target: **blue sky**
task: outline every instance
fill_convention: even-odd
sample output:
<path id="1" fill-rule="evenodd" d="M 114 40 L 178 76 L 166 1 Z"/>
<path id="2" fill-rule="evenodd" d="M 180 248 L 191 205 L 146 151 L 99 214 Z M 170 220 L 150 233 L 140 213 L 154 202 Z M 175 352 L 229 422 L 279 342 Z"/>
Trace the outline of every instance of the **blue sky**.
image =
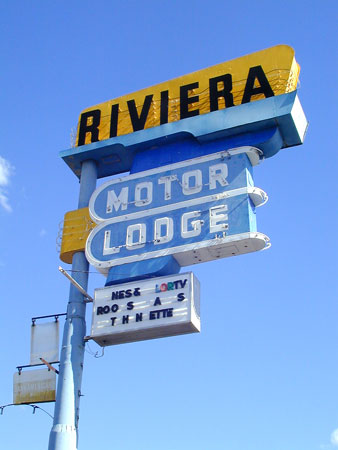
<path id="1" fill-rule="evenodd" d="M 41 1 L 29 2 L 13 0 L 0 5 L 1 102 L 0 165 L 0 283 L 2 295 L 1 336 L 2 343 L 0 405 L 12 403 L 12 377 L 16 366 L 29 362 L 31 317 L 64 312 L 68 299 L 69 282 L 58 272 L 59 258 L 56 242 L 60 223 L 65 212 L 77 208 L 78 180 L 59 157 L 59 151 L 69 148 L 80 111 L 89 106 L 215 64 L 281 43 L 293 46 L 301 68 L 299 97 L 310 124 L 304 145 L 284 150 L 254 169 L 255 184 L 269 194 L 269 202 L 257 212 L 258 230 L 271 237 L 272 247 L 267 251 L 203 264 L 192 269 L 201 282 L 202 333 L 110 347 L 100 359 L 89 354 L 101 351 L 93 342 L 86 353 L 80 419 L 80 449 L 105 448 L 148 450 L 334 450 L 338 445 L 338 353 L 336 255 L 337 197 L 336 193 L 337 149 L 337 81 L 336 42 L 337 3 L 333 1 L 236 2 L 188 0 L 154 1 Z M 0 419 L 1 448 L 42 450 L 46 448 L 52 423 L 49 416 L 38 410 L 34 416 L 28 406 L 6 408 Z M 89 293 L 104 284 L 104 277 L 93 272 L 90 277 Z M 53 415 L 53 405 L 41 406 Z M 88 328 L 91 312 L 88 306 Z"/>

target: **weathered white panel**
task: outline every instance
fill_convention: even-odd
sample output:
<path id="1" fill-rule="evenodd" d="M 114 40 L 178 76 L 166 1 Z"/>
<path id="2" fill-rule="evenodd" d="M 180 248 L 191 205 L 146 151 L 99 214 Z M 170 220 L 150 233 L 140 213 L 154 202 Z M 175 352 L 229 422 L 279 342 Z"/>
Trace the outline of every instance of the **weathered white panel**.
<path id="1" fill-rule="evenodd" d="M 55 401 L 56 383 L 56 373 L 47 369 L 37 369 L 33 370 L 21 371 L 21 373 L 15 372 L 13 379 L 13 403 L 17 404 L 38 403 Z"/>
<path id="2" fill-rule="evenodd" d="M 59 361 L 59 324 L 58 320 L 53 322 L 32 325 L 31 330 L 31 344 L 30 361 L 30 365 L 41 364 L 40 358 L 44 358 L 46 361 L 51 362 Z"/>

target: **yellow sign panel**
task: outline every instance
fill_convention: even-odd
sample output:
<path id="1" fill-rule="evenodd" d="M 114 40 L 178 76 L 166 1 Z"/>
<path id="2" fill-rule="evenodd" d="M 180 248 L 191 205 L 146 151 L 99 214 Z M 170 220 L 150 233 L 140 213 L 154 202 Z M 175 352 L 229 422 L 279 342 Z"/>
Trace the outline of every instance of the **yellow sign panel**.
<path id="1" fill-rule="evenodd" d="M 97 105 L 84 110 L 80 116 L 78 125 L 76 145 L 78 146 L 122 135 L 191 117 L 290 92 L 296 89 L 300 69 L 294 57 L 294 51 L 291 47 L 284 45 L 279 45 L 198 71 Z"/>
<path id="2" fill-rule="evenodd" d="M 72 211 L 66 213 L 64 219 L 62 237 L 60 256 L 60 259 L 64 262 L 71 264 L 72 260 L 73 254 L 80 251 L 84 251 L 87 238 L 91 230 L 96 224 L 91 219 L 89 215 L 89 208 L 84 208 Z"/>

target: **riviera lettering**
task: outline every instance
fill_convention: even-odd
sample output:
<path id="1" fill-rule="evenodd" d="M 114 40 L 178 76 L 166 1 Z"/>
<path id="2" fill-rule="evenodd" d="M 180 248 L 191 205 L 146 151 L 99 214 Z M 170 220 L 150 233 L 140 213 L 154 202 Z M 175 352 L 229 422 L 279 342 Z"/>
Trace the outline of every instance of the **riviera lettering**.
<path id="1" fill-rule="evenodd" d="M 220 110 L 220 102 L 226 108 L 235 106 L 232 90 L 233 86 L 232 75 L 228 73 L 215 77 L 209 78 L 209 108 L 210 112 Z M 252 102 L 252 97 L 261 94 L 267 98 L 275 95 L 261 65 L 250 67 L 241 100 L 241 104 Z M 179 120 L 196 116 L 200 114 L 199 103 L 199 96 L 195 92 L 199 87 L 199 82 L 197 81 L 179 87 L 180 94 L 179 101 Z M 102 119 L 100 109 L 95 109 L 82 113 L 80 118 L 78 140 L 77 146 L 85 145 L 87 133 L 89 134 L 91 143 L 101 140 L 99 127 Z M 144 97 L 143 105 L 137 105 L 134 99 L 127 101 L 127 105 L 129 118 L 133 131 L 138 131 L 144 129 L 154 101 L 154 94 L 149 94 Z M 168 90 L 165 90 L 160 93 L 160 114 L 158 126 L 169 122 L 169 102 L 170 94 Z M 110 132 L 109 137 L 115 137 L 119 134 L 118 123 L 120 108 L 120 104 L 113 104 L 111 108 L 110 117 Z"/>

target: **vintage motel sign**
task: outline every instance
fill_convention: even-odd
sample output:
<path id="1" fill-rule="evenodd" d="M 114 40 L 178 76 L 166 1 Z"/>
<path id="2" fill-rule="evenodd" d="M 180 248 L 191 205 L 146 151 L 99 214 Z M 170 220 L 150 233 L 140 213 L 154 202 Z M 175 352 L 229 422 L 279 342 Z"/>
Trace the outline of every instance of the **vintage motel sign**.
<path id="1" fill-rule="evenodd" d="M 259 148 L 259 159 L 271 157 L 282 148 L 302 144 L 307 127 L 307 121 L 297 96 L 299 69 L 292 47 L 279 45 L 224 63 L 85 109 L 81 114 L 78 126 L 77 140 L 74 147 L 61 153 L 62 157 L 76 175 L 80 177 L 82 162 L 88 160 L 95 161 L 99 178 L 129 171 L 133 174 L 206 155 L 211 155 L 221 151 L 248 145 Z M 90 232 L 86 253 L 89 260 L 104 273 L 109 272 L 107 283 L 128 279 L 128 273 L 133 273 L 133 277 L 148 273 L 152 276 L 168 274 L 179 268 L 171 255 L 181 253 L 173 249 L 175 233 L 187 237 L 185 228 L 187 216 L 167 200 L 163 206 L 156 206 L 157 198 L 142 198 L 155 186 L 151 180 L 144 185 L 138 185 L 138 191 L 133 193 L 133 178 L 126 179 L 129 185 L 121 186 L 121 191 L 115 192 L 117 204 L 111 194 L 110 205 L 120 204 L 120 217 L 108 210 L 104 213 L 97 210 L 98 204 L 92 205 L 91 212 L 84 208 L 66 214 L 61 249 L 61 259 L 69 264 L 76 252 L 84 250 L 86 239 Z M 158 260 L 157 271 L 145 266 L 141 268 L 139 263 L 147 252 L 155 257 L 166 254 L 165 259 Z M 256 232 L 254 213 L 248 206 L 247 221 L 250 225 L 250 232 Z M 175 189 L 178 185 L 166 178 L 162 185 L 156 184 L 157 188 Z M 148 210 L 144 222 L 137 222 L 133 212 L 133 200 L 135 213 Z M 265 236 L 255 235 L 260 244 L 250 250 L 262 248 L 267 242 Z M 240 254 L 251 246 L 246 243 L 240 248 L 233 248 L 231 255 Z M 155 212 L 161 214 L 158 208 L 170 207 L 167 217 L 155 216 Z M 228 240 L 221 244 L 227 246 L 232 232 L 224 229 L 221 236 Z M 180 264 L 190 264 L 192 259 L 184 249 L 185 257 L 180 259 Z M 198 230 L 198 223 L 206 222 L 207 217 L 197 217 L 196 221 L 190 220 Z M 253 192 L 246 191 L 246 200 L 249 206 L 253 200 Z M 209 260 L 204 253 L 193 257 L 199 262 Z M 120 237 L 116 231 L 118 223 L 123 216 L 126 222 L 119 227 Z M 122 263 L 125 274 L 120 270 L 114 271 L 112 267 Z M 159 248 L 165 250 L 164 239 L 168 239 L 167 252 L 158 253 Z M 129 264 L 131 254 L 139 257 L 137 262 Z M 209 221 L 216 210 L 209 208 Z M 144 246 L 143 252 L 135 252 L 137 247 Z M 248 187 L 253 188 L 253 184 L 242 184 L 242 188 Z M 197 240 L 188 244 L 201 246 Z M 224 203 L 210 205 L 215 209 Z M 236 236 L 243 234 L 238 226 Z M 104 249 L 99 250 L 102 240 L 103 235 Z M 191 195 L 191 200 L 199 202 L 198 198 Z M 181 251 L 184 244 L 176 243 Z M 177 205 L 182 201 L 173 197 Z M 211 235 L 203 240 L 211 242 Z M 234 189 L 223 186 L 225 191 Z M 187 213 L 197 212 L 191 208 Z M 236 231 L 232 223 L 231 230 Z"/>
<path id="2" fill-rule="evenodd" d="M 116 285 L 95 290 L 92 318 L 92 325 L 90 338 L 100 345 L 105 346 L 190 333 L 200 332 L 200 301 L 199 297 L 200 291 L 199 282 L 192 272 L 185 273 Z"/>
<path id="3" fill-rule="evenodd" d="M 111 267 L 128 263 L 171 255 L 183 266 L 262 249 L 266 247 L 268 238 L 256 230 L 255 207 L 267 202 L 267 195 L 261 190 L 253 186 L 250 156 L 253 161 L 258 158 L 258 150 L 251 147 L 243 147 L 165 166 L 109 181 L 98 188 L 91 197 L 89 208 L 90 216 L 99 224 L 91 232 L 87 240 L 86 255 L 89 262 L 104 273 Z"/>
<path id="4" fill-rule="evenodd" d="M 151 168 L 229 149 L 237 146 L 250 145 L 259 148 L 261 152 L 260 158 L 268 158 L 276 154 L 280 149 L 303 144 L 308 123 L 297 95 L 297 85 L 300 69 L 295 59 L 294 49 L 286 45 L 278 45 L 171 80 L 85 109 L 80 115 L 75 146 L 67 150 L 62 151 L 60 155 L 76 176 L 80 177 L 82 162 L 90 159 L 96 162 L 98 179 L 129 171 L 135 173 Z M 84 251 L 86 239 L 94 224 L 90 218 L 88 208 L 66 212 L 62 239 L 60 257 L 64 262 L 71 263 L 74 253 Z"/>
<path id="5" fill-rule="evenodd" d="M 248 166 L 237 173 L 231 162 L 227 165 L 227 152 L 234 148 L 246 146 L 257 147 L 259 159 L 269 158 L 283 148 L 302 144 L 307 128 L 307 121 L 296 93 L 299 71 L 293 49 L 287 46 L 278 46 L 258 52 L 86 109 L 80 115 L 76 141 L 71 149 L 61 152 L 61 156 L 80 181 L 79 210 L 67 213 L 67 231 L 62 238 L 61 259 L 72 263 L 75 276 L 85 284 L 88 279 L 88 266 L 82 254 L 86 240 L 86 259 L 107 275 L 106 286 L 114 285 L 96 296 L 91 337 L 102 346 L 199 330 L 199 310 L 195 292 L 172 294 L 176 287 L 183 290 L 185 281 L 179 273 L 181 266 L 266 248 L 269 238 L 256 231 L 255 208 L 267 200 L 266 193 L 254 187 L 248 155 Z M 56 416 L 50 437 L 51 449 L 68 439 L 75 448 L 82 370 L 84 329 L 82 319 L 72 322 L 72 318 L 85 319 L 85 304 L 71 296 L 64 336 L 65 347 L 61 357 Z M 107 185 L 95 194 L 88 211 L 87 207 L 96 179 L 127 172 L 135 177 Z M 70 416 L 61 399 L 67 399 L 74 412 L 65 425 L 63 418 Z M 219 160 L 202 160 L 200 167 L 196 158 L 219 153 Z M 144 286 L 148 286 L 139 303 L 135 293 Z M 158 291 L 152 284 L 158 276 L 163 277 Z M 236 186 L 237 177 L 246 179 Z M 181 165 L 187 159 L 192 167 Z M 95 222 L 88 223 L 88 212 Z M 66 377 L 71 362 L 71 377 Z M 229 155 L 239 161 L 241 155 Z M 149 170 L 149 180 L 143 176 Z"/>

